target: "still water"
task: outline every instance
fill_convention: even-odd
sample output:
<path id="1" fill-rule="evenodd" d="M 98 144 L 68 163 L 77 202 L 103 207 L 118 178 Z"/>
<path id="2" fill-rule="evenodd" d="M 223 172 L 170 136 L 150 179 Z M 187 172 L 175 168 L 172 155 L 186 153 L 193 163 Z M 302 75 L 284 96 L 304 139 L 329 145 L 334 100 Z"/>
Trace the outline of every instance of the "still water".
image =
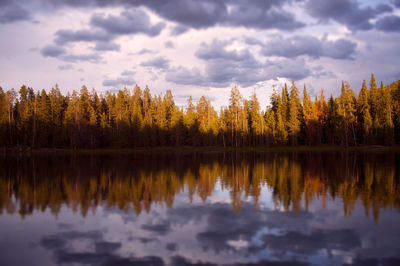
<path id="1" fill-rule="evenodd" d="M 0 265 L 184 265 L 400 265 L 400 154 L 382 153 L 209 153 L 205 154 L 165 155 L 160 154 L 52 156 L 10 157 L 0 159 Z"/>

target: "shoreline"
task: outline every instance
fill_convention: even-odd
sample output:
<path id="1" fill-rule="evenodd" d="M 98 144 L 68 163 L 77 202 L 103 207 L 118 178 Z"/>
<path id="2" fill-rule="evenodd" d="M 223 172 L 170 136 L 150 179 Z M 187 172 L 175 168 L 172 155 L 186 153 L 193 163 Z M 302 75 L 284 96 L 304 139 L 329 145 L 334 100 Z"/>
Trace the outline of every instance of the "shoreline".
<path id="1" fill-rule="evenodd" d="M 29 148 L 0 148 L 0 154 L 5 156 L 10 155 L 50 154 L 119 154 L 153 153 L 177 154 L 206 153 L 243 152 L 241 153 L 254 152 L 259 153 L 282 152 L 311 152 L 315 153 L 322 152 L 361 152 L 365 153 L 380 152 L 400 152 L 400 145 L 392 146 L 369 145 L 365 146 L 354 146 L 346 147 L 326 145 L 321 145 L 319 146 L 281 146 L 267 147 L 263 146 L 257 147 L 238 147 L 240 148 L 212 146 L 200 147 L 182 146 L 178 147 L 149 147 L 127 148 L 107 148 L 85 149 L 53 148 L 37 148 L 33 149 Z"/>

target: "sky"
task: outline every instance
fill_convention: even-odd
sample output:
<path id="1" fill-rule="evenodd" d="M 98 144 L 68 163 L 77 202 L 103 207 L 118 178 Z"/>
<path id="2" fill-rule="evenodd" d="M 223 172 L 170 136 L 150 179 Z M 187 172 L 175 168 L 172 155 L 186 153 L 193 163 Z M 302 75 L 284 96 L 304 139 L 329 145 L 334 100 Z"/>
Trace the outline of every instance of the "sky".
<path id="1" fill-rule="evenodd" d="M 390 83 L 400 78 L 400 0 L 365 1 L 349 0 L 137 0 L 0 0 L 0 86 L 4 89 L 18 88 L 23 84 L 38 90 L 44 89 L 49 90 L 57 84 L 63 93 L 79 90 L 84 85 L 100 92 L 125 88 L 132 89 L 136 84 L 143 88 L 148 85 L 153 94 L 164 93 L 167 89 L 172 91 L 176 104 L 184 106 L 190 94 L 196 100 L 205 95 L 215 107 L 228 105 L 231 87 L 237 85 L 245 98 L 249 97 L 255 90 L 262 106 L 268 105 L 273 88 L 280 89 L 283 83 L 294 81 L 301 92 L 304 84 L 312 95 L 318 95 L 323 88 L 326 95 L 338 95 L 342 80 L 349 81 L 353 89 L 358 91 L 363 80 L 369 81 L 372 72 L 379 82 Z"/>

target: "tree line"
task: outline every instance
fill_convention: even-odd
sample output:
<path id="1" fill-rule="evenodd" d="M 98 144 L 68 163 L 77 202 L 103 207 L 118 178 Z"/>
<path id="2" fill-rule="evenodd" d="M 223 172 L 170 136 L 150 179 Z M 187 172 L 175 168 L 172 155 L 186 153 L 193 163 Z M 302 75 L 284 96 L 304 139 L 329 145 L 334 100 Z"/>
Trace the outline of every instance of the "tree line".
<path id="1" fill-rule="evenodd" d="M 180 107 L 175 104 L 171 91 L 167 90 L 164 94 L 152 95 L 148 86 L 143 90 L 137 85 L 132 91 L 126 88 L 115 93 L 109 92 L 98 94 L 94 89 L 90 92 L 85 85 L 81 90 L 63 95 L 57 85 L 48 92 L 46 90 L 38 91 L 24 85 L 17 92 L 13 89 L 5 91 L 0 87 L 0 147 L 65 148 L 123 148 L 169 146 L 221 146 L 226 147 L 295 145 L 316 145 L 325 144 L 346 146 L 361 145 L 392 145 L 400 143 L 400 80 L 385 86 L 383 83 L 378 87 L 373 73 L 368 86 L 365 79 L 357 96 L 348 82 L 342 81 L 341 93 L 338 97 L 326 99 L 322 89 L 319 96 L 311 97 L 304 84 L 302 95 L 294 82 L 288 87 L 286 83 L 279 92 L 274 89 L 269 105 L 262 111 L 255 90 L 249 99 L 244 99 L 237 86 L 232 87 L 228 107 L 223 107 L 217 112 L 206 97 L 202 96 L 196 104 L 190 96 L 185 107 Z"/>

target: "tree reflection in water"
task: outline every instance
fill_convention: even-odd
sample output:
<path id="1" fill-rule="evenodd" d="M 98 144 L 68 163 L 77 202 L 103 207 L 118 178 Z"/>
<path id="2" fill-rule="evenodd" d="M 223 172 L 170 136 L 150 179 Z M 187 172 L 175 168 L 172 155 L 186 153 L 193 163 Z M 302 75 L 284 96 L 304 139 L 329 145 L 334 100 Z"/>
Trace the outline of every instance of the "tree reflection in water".
<path id="1" fill-rule="evenodd" d="M 311 202 L 317 200 L 326 208 L 326 201 L 328 197 L 332 200 L 340 199 L 343 203 L 343 211 L 345 215 L 351 215 L 358 201 L 363 205 L 367 216 L 371 213 L 377 223 L 381 208 L 395 208 L 400 210 L 400 156 L 395 154 L 323 153 L 233 153 L 184 154 L 180 155 L 146 154 L 120 155 L 73 155 L 69 156 L 40 155 L 28 157 L 11 157 L 0 159 L 0 211 L 11 214 L 17 212 L 23 217 L 37 211 L 49 209 L 56 216 L 63 205 L 85 216 L 90 210 L 94 212 L 98 206 L 113 207 L 126 211 L 132 208 L 137 216 L 144 211 L 148 213 L 154 203 L 164 204 L 170 209 L 173 205 L 175 195 L 185 192 L 191 202 L 196 195 L 205 203 L 211 195 L 217 183 L 230 194 L 232 209 L 236 212 L 240 212 L 246 199 L 252 199 L 254 208 L 258 208 L 262 188 L 266 187 L 272 191 L 275 206 L 282 206 L 286 212 L 292 211 L 295 217 L 303 207 L 307 211 Z"/>

